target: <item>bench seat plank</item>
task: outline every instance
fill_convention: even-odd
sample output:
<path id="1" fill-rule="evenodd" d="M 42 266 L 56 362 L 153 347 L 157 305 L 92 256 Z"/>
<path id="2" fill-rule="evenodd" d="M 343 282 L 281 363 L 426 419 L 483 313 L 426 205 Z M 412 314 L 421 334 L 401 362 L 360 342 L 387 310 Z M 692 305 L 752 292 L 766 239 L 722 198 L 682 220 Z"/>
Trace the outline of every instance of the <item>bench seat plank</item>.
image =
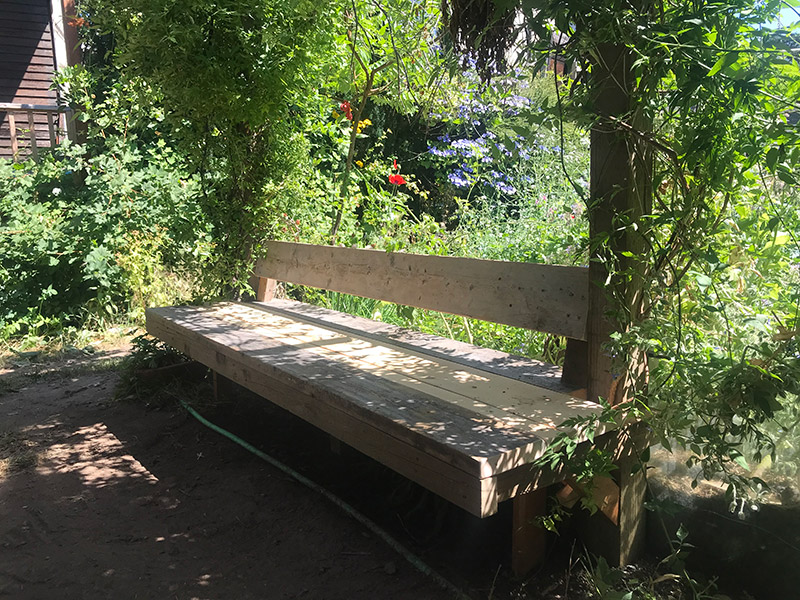
<path id="1" fill-rule="evenodd" d="M 554 365 L 458 341 L 400 327 L 390 324 L 348 314 L 293 300 L 275 298 L 267 304 L 252 303 L 251 306 L 268 306 L 270 311 L 325 326 L 332 326 L 356 336 L 382 341 L 387 340 L 400 347 L 440 358 L 446 358 L 453 362 L 525 382 L 557 392 L 573 395 L 577 390 L 561 383 L 561 369 Z"/>
<path id="2" fill-rule="evenodd" d="M 472 410 L 494 421 L 496 427 L 534 433 L 548 443 L 554 436 L 558 425 L 569 417 L 597 411 L 596 405 L 552 391 L 454 362 L 447 359 L 401 347 L 384 339 L 356 337 L 340 329 L 286 317 L 272 312 L 267 305 L 259 314 L 250 307 L 232 305 L 217 312 L 221 317 L 242 327 L 254 328 L 263 335 L 280 339 L 288 346 L 303 345 L 313 352 L 398 383 L 417 388 L 448 403 Z M 481 448 L 480 454 L 487 457 L 487 452 Z"/>
<path id="3" fill-rule="evenodd" d="M 599 411 L 599 406 L 524 382 L 450 360 L 451 356 L 438 356 L 429 348 L 417 352 L 406 339 L 400 344 L 375 332 L 359 336 L 350 328 L 288 314 L 286 303 L 278 303 L 274 311 L 269 304 L 221 303 L 207 307 L 185 307 L 150 309 L 147 313 L 148 331 L 214 369 L 266 397 L 475 514 L 483 517 L 495 511 L 498 499 L 497 476 L 529 463 L 541 454 L 557 431 L 555 426 L 569 416 Z"/>

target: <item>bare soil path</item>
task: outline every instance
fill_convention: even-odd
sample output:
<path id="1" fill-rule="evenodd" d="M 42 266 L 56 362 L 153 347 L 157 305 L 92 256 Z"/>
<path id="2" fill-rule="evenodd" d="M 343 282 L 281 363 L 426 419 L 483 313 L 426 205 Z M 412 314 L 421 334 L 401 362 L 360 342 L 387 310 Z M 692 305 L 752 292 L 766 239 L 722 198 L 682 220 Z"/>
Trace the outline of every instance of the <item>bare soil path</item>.
<path id="1" fill-rule="evenodd" d="M 157 410 L 113 399 L 118 376 L 114 370 L 87 371 L 82 365 L 59 364 L 47 374 L 40 368 L 13 368 L 0 371 L 0 597 L 19 599 L 169 598 L 186 599 L 310 598 L 351 599 L 364 598 L 433 599 L 450 597 L 351 518 L 313 492 L 232 443 L 200 425 L 183 410 Z"/>
<path id="2" fill-rule="evenodd" d="M 231 387 L 223 403 L 216 402 L 204 371 L 182 380 L 151 380 L 149 391 L 120 401 L 120 361 L 129 348 L 110 348 L 85 357 L 78 351 L 56 361 L 32 356 L 0 364 L 0 599 L 145 599 L 212 600 L 283 599 L 443 599 L 455 596 L 418 571 L 369 530 L 319 494 L 195 420 L 175 399 L 188 400 L 201 414 L 346 500 L 472 598 L 499 600 L 585 600 L 599 596 L 580 546 L 574 545 L 568 529 L 553 540 L 545 566 L 521 582 L 508 570 L 511 526 L 510 503 L 503 503 L 498 514 L 484 520 L 473 517 L 353 450 L 333 444 L 325 434 L 262 399 Z M 749 539 L 739 523 L 735 540 L 721 543 L 720 527 L 706 532 L 701 522 L 691 522 L 695 543 L 718 540 L 725 552 L 695 552 L 695 556 L 717 558 L 705 567 L 726 577 L 726 593 L 704 596 L 721 600 L 762 600 L 795 597 L 796 572 L 781 569 L 771 582 L 749 580 L 767 568 L 720 570 L 720 561 Z M 616 597 L 623 597 L 625 589 L 648 590 L 641 598 L 679 600 L 696 595 L 687 586 L 665 578 L 646 560 L 613 577 Z M 794 524 L 782 536 L 791 538 Z M 780 559 L 791 564 L 792 553 Z M 696 514 L 708 521 L 708 511 Z"/>

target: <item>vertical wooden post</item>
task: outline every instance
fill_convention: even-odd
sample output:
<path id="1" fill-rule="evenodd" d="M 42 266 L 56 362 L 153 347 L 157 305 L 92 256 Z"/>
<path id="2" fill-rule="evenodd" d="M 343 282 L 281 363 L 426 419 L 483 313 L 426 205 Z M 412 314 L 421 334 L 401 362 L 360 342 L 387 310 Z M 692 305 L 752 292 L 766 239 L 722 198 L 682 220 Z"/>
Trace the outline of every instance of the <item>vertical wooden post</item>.
<path id="1" fill-rule="evenodd" d="M 8 113 L 8 119 L 11 139 L 12 159 L 16 161 L 19 150 L 17 134 L 16 120 L 15 116 L 13 112 L 9 111 Z"/>
<path id="2" fill-rule="evenodd" d="M 62 13 L 64 21 L 63 28 L 63 39 L 65 47 L 66 63 L 71 66 L 81 64 L 82 60 L 82 52 L 78 27 L 75 22 L 76 13 L 75 0 L 60 0 L 62 4 Z"/>
<path id="3" fill-rule="evenodd" d="M 56 139 L 55 125 L 54 122 L 58 117 L 58 112 L 52 112 L 48 111 L 44 114 L 46 115 L 50 143 L 50 147 L 53 148 L 55 147 L 57 142 Z"/>
<path id="4" fill-rule="evenodd" d="M 617 547 L 613 549 L 615 557 L 620 565 L 628 564 L 637 558 L 642 552 L 645 542 L 645 513 L 644 504 L 646 493 L 646 476 L 644 468 L 640 464 L 638 453 L 640 449 L 636 444 L 627 444 L 621 451 L 620 455 L 616 462 L 618 468 L 617 477 L 620 488 L 619 511 L 619 523 L 616 531 L 618 536 Z"/>
<path id="5" fill-rule="evenodd" d="M 547 488 L 541 488 L 525 494 L 519 495 L 513 498 L 512 532 L 512 570 L 515 576 L 522 577 L 529 573 L 532 569 L 541 564 L 545 558 L 547 537 L 545 529 L 536 521 L 536 517 L 544 516 L 546 512 Z"/>
<path id="6" fill-rule="evenodd" d="M 584 511 L 576 515 L 582 540 L 591 553 L 603 556 L 613 567 L 630 563 L 642 552 L 645 540 L 645 514 L 644 505 L 646 486 L 644 470 L 636 467 L 639 463 L 638 452 L 649 442 L 638 426 L 634 425 L 631 431 L 626 431 L 626 435 L 632 436 L 623 443 L 617 443 L 614 461 L 618 468 L 614 473 L 614 481 L 606 484 L 618 486 L 618 494 L 615 507 L 610 506 L 591 515 Z"/>
<path id="7" fill-rule="evenodd" d="M 38 151 L 34 118 L 33 110 L 28 110 L 27 112 L 28 122 L 30 130 L 31 152 L 34 160 L 38 161 Z"/>
<path id="8" fill-rule="evenodd" d="M 586 341 L 567 338 L 566 348 L 562 373 L 562 383 L 570 387 L 573 391 L 586 390 L 588 383 L 588 346 Z"/>
<path id="9" fill-rule="evenodd" d="M 273 299 L 274 297 L 277 286 L 277 280 L 269 278 L 257 277 L 258 281 L 256 291 L 256 300 L 259 302 L 267 302 Z"/>
<path id="10" fill-rule="evenodd" d="M 644 128 L 637 107 L 632 105 L 631 97 L 634 81 L 632 69 L 635 56 L 627 47 L 601 43 L 592 57 L 593 104 L 597 119 L 591 131 L 591 153 L 589 219 L 591 240 L 604 240 L 603 244 L 592 244 L 593 252 L 590 262 L 589 315 L 587 325 L 588 360 L 589 371 L 587 397 L 594 401 L 601 397 L 614 404 L 627 400 L 645 378 L 644 355 L 636 352 L 615 364 L 604 346 L 615 331 L 626 331 L 642 314 L 642 284 L 644 245 L 642 216 L 650 212 L 652 165 L 649 147 L 618 124 L 623 123 L 634 128 Z M 601 514 L 595 514 L 585 529 L 585 540 L 590 549 L 603 555 L 613 564 L 625 564 L 633 559 L 641 547 L 644 535 L 643 503 L 645 487 L 644 472 L 631 473 L 631 469 L 637 461 L 635 445 L 626 440 L 616 450 L 617 471 L 615 475 L 619 488 L 617 524 Z M 624 223 L 636 223 L 638 228 L 626 227 Z"/>
<path id="11" fill-rule="evenodd" d="M 214 398 L 216 402 L 220 402 L 230 400 L 234 389 L 234 383 L 226 377 L 219 374 L 216 370 L 212 370 Z"/>

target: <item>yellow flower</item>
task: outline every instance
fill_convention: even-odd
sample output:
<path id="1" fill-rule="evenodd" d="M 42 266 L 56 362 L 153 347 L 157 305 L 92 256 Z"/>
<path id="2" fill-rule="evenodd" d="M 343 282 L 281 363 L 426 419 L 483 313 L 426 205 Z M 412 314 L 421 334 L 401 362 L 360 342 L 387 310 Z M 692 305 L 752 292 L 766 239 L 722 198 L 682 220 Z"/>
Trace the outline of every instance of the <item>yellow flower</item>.
<path id="1" fill-rule="evenodd" d="M 361 133 L 362 129 L 370 125 L 372 125 L 372 123 L 370 119 L 365 119 L 360 121 L 359 121 L 357 125 L 357 133 Z"/>
<path id="2" fill-rule="evenodd" d="M 334 110 L 332 113 L 333 120 L 334 119 L 338 119 L 340 116 L 338 112 Z"/>
<path id="3" fill-rule="evenodd" d="M 358 160 L 356 160 L 355 163 L 358 167 L 363 168 L 364 165 L 362 161 Z"/>

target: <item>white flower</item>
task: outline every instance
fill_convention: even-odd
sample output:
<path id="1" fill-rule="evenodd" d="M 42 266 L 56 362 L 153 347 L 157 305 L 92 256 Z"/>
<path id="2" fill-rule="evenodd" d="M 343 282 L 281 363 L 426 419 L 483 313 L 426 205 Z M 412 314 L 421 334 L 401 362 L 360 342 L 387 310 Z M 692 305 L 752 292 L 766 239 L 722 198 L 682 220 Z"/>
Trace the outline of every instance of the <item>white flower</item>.
<path id="1" fill-rule="evenodd" d="M 61 188 L 55 187 L 54 189 L 53 187 L 52 193 L 54 196 L 58 196 L 61 192 Z"/>

